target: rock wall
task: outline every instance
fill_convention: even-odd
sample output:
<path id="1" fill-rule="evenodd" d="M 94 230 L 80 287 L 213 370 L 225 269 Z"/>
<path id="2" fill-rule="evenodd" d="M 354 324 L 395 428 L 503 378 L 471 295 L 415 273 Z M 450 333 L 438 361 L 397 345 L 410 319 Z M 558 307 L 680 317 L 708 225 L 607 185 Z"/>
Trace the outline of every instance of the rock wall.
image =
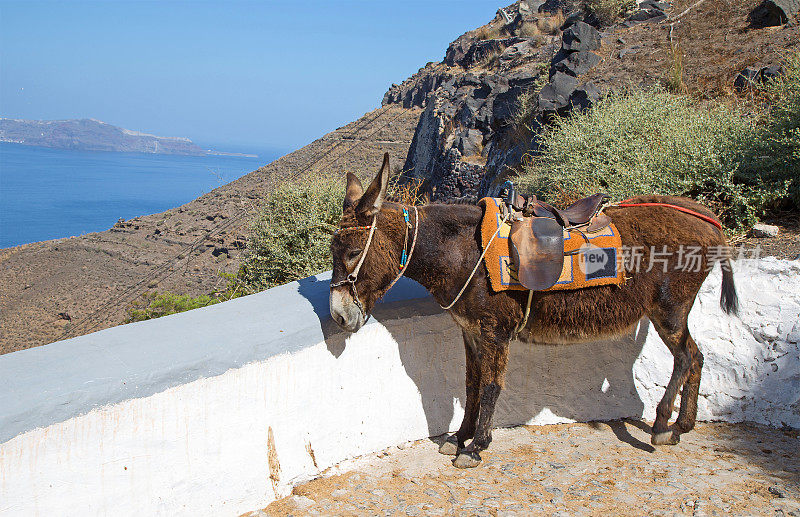
<path id="1" fill-rule="evenodd" d="M 0 403 L 0 515 L 72 515 L 105 514 L 230 515 L 265 506 L 300 482 L 345 459 L 458 428 L 464 411 L 464 360 L 460 332 L 449 317 L 413 281 L 400 282 L 377 309 L 371 322 L 354 335 L 341 334 L 328 317 L 328 275 L 322 275 L 203 309 L 121 327 L 0 357 L 4 395 Z M 734 268 L 742 306 L 741 318 L 726 316 L 719 308 L 720 271 L 716 270 L 704 284 L 690 316 L 690 328 L 706 358 L 700 392 L 699 419 L 756 422 L 800 428 L 800 262 L 771 259 L 737 262 Z M 512 342 L 506 388 L 497 403 L 496 425 L 537 424 L 631 417 L 651 418 L 672 369 L 672 358 L 646 319 L 617 339 L 566 346 L 533 346 Z"/>
<path id="2" fill-rule="evenodd" d="M 586 109 L 600 97 L 601 91 L 592 84 L 581 84 L 579 78 L 601 60 L 595 52 L 600 48 L 601 37 L 598 29 L 583 21 L 584 16 L 572 16 L 562 27 L 562 37 L 540 34 L 540 20 L 561 20 L 546 13 L 560 8 L 540 2 L 521 1 L 498 11 L 497 17 L 489 25 L 461 36 L 450 45 L 441 63 L 431 63 L 400 85 L 393 85 L 384 97 L 383 104 L 424 107 L 403 171 L 403 179 L 421 181 L 433 200 L 450 200 L 456 198 L 476 198 L 493 193 L 509 171 L 518 166 L 524 155 L 537 151 L 537 134 L 554 114 L 565 115 L 575 109 Z M 523 97 L 526 93 L 534 97 L 523 107 Z"/>

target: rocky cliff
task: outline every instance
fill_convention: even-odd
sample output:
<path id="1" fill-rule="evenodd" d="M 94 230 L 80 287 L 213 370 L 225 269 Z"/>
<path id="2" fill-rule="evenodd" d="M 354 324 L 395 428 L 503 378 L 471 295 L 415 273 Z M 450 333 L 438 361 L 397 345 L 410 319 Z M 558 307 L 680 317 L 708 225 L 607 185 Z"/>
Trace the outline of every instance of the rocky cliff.
<path id="1" fill-rule="evenodd" d="M 718 1 L 703 2 L 643 0 L 637 3 L 616 2 L 623 7 L 611 14 L 592 7 L 597 2 L 565 0 L 521 0 L 497 11 L 495 18 L 482 27 L 465 33 L 450 44 L 441 63 L 430 63 L 401 84 L 392 85 L 385 95 L 382 104 L 424 108 L 404 165 L 404 179 L 421 181 L 431 199 L 476 198 L 495 193 L 504 178 L 514 174 L 525 156 L 537 153 L 538 134 L 557 116 L 567 116 L 575 110 L 585 110 L 603 96 L 619 88 L 650 86 L 664 82 L 678 53 L 682 54 L 685 78 L 692 92 L 707 97 L 730 96 L 738 73 L 754 62 L 772 66 L 781 59 L 781 53 L 798 45 L 797 23 L 784 25 L 794 12 L 782 2 L 749 0 L 735 5 Z M 767 17 L 777 9 L 785 16 Z M 749 67 L 760 75 L 760 68 Z"/>
<path id="2" fill-rule="evenodd" d="M 0 122 L 0 142 L 10 142 L 26 145 L 75 150 L 131 152 L 158 154 L 202 155 L 207 153 L 187 138 L 179 137 L 162 137 L 121 128 L 104 122 L 92 119 L 45 121 L 2 118 Z"/>

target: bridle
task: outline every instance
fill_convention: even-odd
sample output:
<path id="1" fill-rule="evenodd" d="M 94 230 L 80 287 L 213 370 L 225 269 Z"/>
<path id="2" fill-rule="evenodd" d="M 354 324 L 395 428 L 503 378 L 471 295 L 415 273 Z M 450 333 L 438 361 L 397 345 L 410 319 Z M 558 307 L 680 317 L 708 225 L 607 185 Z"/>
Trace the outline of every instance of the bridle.
<path id="1" fill-rule="evenodd" d="M 372 222 L 370 226 L 358 226 L 341 228 L 335 232 L 338 234 L 345 231 L 361 231 L 369 229 L 369 232 L 365 246 L 354 269 L 349 273 L 345 279 L 336 282 L 331 281 L 330 286 L 330 290 L 348 284 L 356 306 L 357 306 L 364 317 L 366 322 L 369 318 L 358 296 L 356 285 L 359 273 L 371 244 L 377 224 L 377 213 L 373 218 Z M 414 221 L 414 232 L 410 250 L 406 252 L 408 243 L 409 231 L 412 227 L 409 217 L 409 211 L 404 205 L 402 209 L 405 226 L 405 233 L 399 269 L 398 273 L 391 283 L 386 287 L 380 295 L 379 299 L 385 295 L 396 283 L 404 274 L 409 263 L 415 247 L 419 225 L 419 216 L 417 206 L 412 206 L 415 214 Z"/>

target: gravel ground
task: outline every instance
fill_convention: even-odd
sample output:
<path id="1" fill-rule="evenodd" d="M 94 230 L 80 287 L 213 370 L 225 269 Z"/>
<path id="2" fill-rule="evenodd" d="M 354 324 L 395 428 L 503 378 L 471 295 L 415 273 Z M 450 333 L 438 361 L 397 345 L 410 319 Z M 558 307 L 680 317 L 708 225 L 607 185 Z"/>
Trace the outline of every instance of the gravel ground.
<path id="1" fill-rule="evenodd" d="M 649 444 L 649 425 L 631 420 L 583 424 L 568 424 L 495 430 L 493 446 L 483 454 L 483 464 L 474 469 L 460 470 L 451 466 L 449 458 L 438 454 L 435 441 L 423 440 L 394 447 L 370 456 L 349 461 L 325 472 L 320 478 L 295 487 L 290 497 L 273 502 L 267 508 L 244 514 L 249 517 L 287 515 L 397 515 L 420 516 L 464 515 L 489 516 L 536 515 L 572 516 L 639 515 L 699 516 L 734 515 L 800 516 L 800 438 L 796 430 L 780 430 L 753 424 L 701 424 L 692 432 L 685 435 L 679 445 L 654 448 Z"/>

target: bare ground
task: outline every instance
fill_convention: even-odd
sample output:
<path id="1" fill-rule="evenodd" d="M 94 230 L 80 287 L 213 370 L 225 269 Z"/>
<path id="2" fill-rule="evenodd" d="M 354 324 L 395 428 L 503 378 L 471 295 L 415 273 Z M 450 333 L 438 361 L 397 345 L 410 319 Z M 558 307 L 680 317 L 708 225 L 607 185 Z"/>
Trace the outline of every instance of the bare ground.
<path id="1" fill-rule="evenodd" d="M 246 513 L 246 517 L 297 515 L 406 515 L 410 516 L 461 515 L 496 516 L 526 515 L 595 516 L 687 515 L 696 516 L 729 515 L 800 516 L 800 438 L 796 431 L 784 431 L 753 424 L 707 423 L 684 435 L 679 445 L 654 448 L 649 443 L 649 425 L 631 420 L 546 426 L 527 426 L 495 430 L 491 448 L 482 454 L 484 461 L 478 468 L 462 470 L 452 467 L 448 458 L 437 453 L 437 444 L 430 440 L 417 441 L 345 463 L 322 474 L 320 478 L 294 487 L 293 495 L 274 502 L 264 509 Z"/>
<path id="2" fill-rule="evenodd" d="M 699 97 L 722 99 L 738 102 L 732 95 L 735 76 L 747 66 L 766 66 L 780 63 L 788 53 L 800 50 L 800 24 L 777 27 L 754 28 L 749 25 L 748 14 L 761 0 L 706 0 L 676 21 L 669 20 L 659 23 L 642 23 L 629 28 L 616 27 L 609 30 L 603 40 L 603 48 L 599 51 L 603 60 L 580 80 L 593 81 L 604 90 L 630 86 L 649 86 L 660 83 L 669 76 L 677 55 L 679 56 L 684 82 L 689 93 Z M 673 17 L 695 4 L 697 0 L 676 0 L 670 13 Z"/>
<path id="3" fill-rule="evenodd" d="M 168 291 L 197 295 L 210 292 L 226 283 L 219 273 L 236 271 L 249 226 L 265 193 L 276 184 L 300 172 L 316 174 L 343 174 L 346 170 L 368 178 L 380 167 L 382 153 L 389 151 L 395 164 L 403 164 L 421 111 L 391 107 L 373 111 L 300 149 L 182 206 L 161 213 L 134 218 L 106 231 L 0 250 L 0 354 L 32 347 L 114 326 L 123 322 L 129 304 L 147 290 Z"/>

